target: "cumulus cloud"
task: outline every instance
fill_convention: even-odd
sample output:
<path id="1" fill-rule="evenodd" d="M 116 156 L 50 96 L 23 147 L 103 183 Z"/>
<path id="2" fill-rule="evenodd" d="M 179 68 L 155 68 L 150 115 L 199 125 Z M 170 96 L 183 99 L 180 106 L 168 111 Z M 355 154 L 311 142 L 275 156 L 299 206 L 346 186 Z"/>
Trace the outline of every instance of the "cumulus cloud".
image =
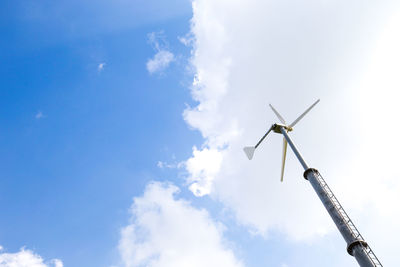
<path id="1" fill-rule="evenodd" d="M 168 50 L 168 44 L 165 39 L 163 32 L 153 32 L 148 35 L 149 41 L 152 46 L 156 52 L 153 58 L 149 59 L 146 64 L 147 70 L 151 74 L 165 70 L 175 59 L 174 54 Z"/>
<path id="2" fill-rule="evenodd" d="M 130 267 L 140 266 L 157 267 L 195 267 L 199 266 L 238 267 L 243 266 L 223 239 L 223 226 L 212 220 L 206 210 L 193 208 L 188 201 L 176 198 L 178 188 L 170 184 L 163 184 L 154 182 L 148 185 L 142 197 L 136 197 L 131 208 L 132 216 L 132 222 L 122 229 L 119 249 L 125 266 Z"/>
<path id="3" fill-rule="evenodd" d="M 400 147 L 396 142 L 389 144 L 389 137 L 381 138 L 382 129 L 377 131 L 371 119 L 378 124 L 383 117 L 389 125 L 398 120 L 394 114 L 400 114 L 397 103 L 399 83 L 398 76 L 397 43 L 400 26 L 387 18 L 397 17 L 398 3 L 392 1 L 366 4 L 362 1 L 304 1 L 300 2 L 260 1 L 194 0 L 193 5 L 192 32 L 194 38 L 192 63 L 195 73 L 192 91 L 193 98 L 199 104 L 184 111 L 184 118 L 191 127 L 200 131 L 204 139 L 204 146 L 201 150 L 194 149 L 192 158 L 187 160 L 188 180 L 191 189 L 195 195 L 207 194 L 222 202 L 234 212 L 239 222 L 249 226 L 254 232 L 266 235 L 272 230 L 278 230 L 287 234 L 290 239 L 300 240 L 317 238 L 333 230 L 334 226 L 309 184 L 302 177 L 303 169 L 289 151 L 284 184 L 279 182 L 282 136 L 271 135 L 258 149 L 253 161 L 248 161 L 242 150 L 243 146 L 254 145 L 276 119 L 267 105 L 273 103 L 287 121 L 291 121 L 316 99 L 321 97 L 321 103 L 297 125 L 292 135 L 310 166 L 319 168 L 349 213 L 361 227 L 384 228 L 384 222 L 376 220 L 372 212 L 365 212 L 366 207 L 377 208 L 376 215 L 386 211 L 387 218 L 398 220 L 398 212 L 388 212 L 393 209 L 393 202 L 400 193 L 395 171 L 381 180 L 375 180 L 387 158 L 396 159 L 395 153 Z M 393 24 L 390 38 L 385 41 L 382 32 L 387 30 L 389 24 Z M 204 155 L 212 151 L 212 164 L 204 163 Z M 381 158 L 383 165 L 373 164 L 377 155 L 389 155 Z M 364 160 L 353 166 L 360 158 L 355 151 L 362 151 Z M 377 142 L 376 150 L 369 151 L 371 142 Z M 362 116 L 366 119 L 365 128 L 361 128 Z M 361 172 L 350 172 L 356 165 Z M 380 145 L 382 140 L 386 140 L 384 148 Z M 361 180 L 352 178 L 357 175 Z"/>
<path id="4" fill-rule="evenodd" d="M 188 180 L 190 184 L 190 190 L 197 196 L 202 196 L 206 195 L 210 193 L 211 185 L 212 181 L 214 177 L 218 172 L 221 165 L 222 157 L 221 153 L 216 149 L 209 149 L 205 148 L 199 151 L 196 147 L 193 147 L 193 156 L 187 160 L 186 164 L 186 168 L 190 176 Z"/>
<path id="5" fill-rule="evenodd" d="M 357 107 L 357 141 L 359 145 L 354 157 L 346 167 L 350 180 L 341 180 L 339 185 L 345 192 L 344 196 L 347 201 L 358 207 L 357 215 L 368 235 L 369 239 L 381 257 L 382 263 L 394 264 L 398 261 L 393 254 L 387 251 L 387 247 L 396 245 L 394 239 L 399 238 L 398 229 L 400 222 L 400 210 L 396 206 L 400 201 L 400 171 L 397 167 L 398 161 L 398 151 L 400 147 L 400 141 L 394 137 L 396 132 L 400 131 L 400 125 L 396 122 L 400 113 L 400 108 L 398 104 L 400 84 L 399 74 L 400 70 L 400 52 L 398 48 L 400 44 L 400 9 L 389 17 L 377 39 L 366 64 L 366 70 L 357 79 L 357 86 L 354 91 L 354 102 Z M 353 193 L 356 188 L 358 193 Z"/>
<path id="6" fill-rule="evenodd" d="M 19 252 L 13 253 L 8 253 L 4 252 L 0 253 L 0 267 L 63 267 L 62 261 L 58 259 L 54 259 L 47 262 L 45 262 L 41 256 L 34 253 L 33 251 L 22 248 Z"/>

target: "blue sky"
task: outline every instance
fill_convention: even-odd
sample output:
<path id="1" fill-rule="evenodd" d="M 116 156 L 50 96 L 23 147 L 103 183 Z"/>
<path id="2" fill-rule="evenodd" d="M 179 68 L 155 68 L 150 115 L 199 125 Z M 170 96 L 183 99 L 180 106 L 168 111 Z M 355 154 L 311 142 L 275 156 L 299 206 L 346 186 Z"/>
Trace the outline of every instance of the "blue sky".
<path id="1" fill-rule="evenodd" d="M 191 14 L 190 2 L 182 1 L 168 4 L 168 9 L 143 1 L 131 2 L 132 14 L 127 14 L 123 0 L 119 6 L 96 1 L 54 3 L 50 1 L 1 1 L 1 85 L 0 132 L 1 162 L 0 197 L 3 204 L 0 223 L 0 238 L 2 246 L 12 253 L 24 245 L 47 258 L 61 258 L 66 266 L 106 266 L 112 263 L 118 255 L 115 251 L 119 236 L 119 228 L 128 218 L 127 210 L 133 196 L 141 194 L 147 182 L 164 174 L 157 167 L 158 160 L 169 160 L 172 154 L 179 158 L 189 157 L 191 151 L 185 148 L 200 138 L 198 134 L 188 130 L 181 116 L 185 103 L 191 103 L 189 91 L 186 86 L 189 80 L 183 66 L 190 50 L 176 39 L 188 33 Z M 163 31 L 171 49 L 183 57 L 162 74 L 150 75 L 146 69 L 146 62 L 155 53 L 148 41 L 148 32 Z M 97 66 L 105 62 L 103 71 L 99 71 Z M 120 18 L 121 13 L 125 13 L 126 18 Z"/>
<path id="2" fill-rule="evenodd" d="M 266 105 L 272 102 L 287 120 L 291 121 L 316 99 L 321 97 L 321 102 L 296 128 L 292 135 L 309 164 L 320 170 L 355 223 L 385 264 L 396 262 L 387 244 L 395 245 L 400 213 L 392 204 L 400 201 L 400 187 L 398 170 L 381 166 L 396 165 L 398 142 L 390 143 L 369 129 L 379 120 L 396 129 L 398 92 L 400 7 L 394 0 L 368 4 L 361 1 L 304 1 L 293 4 L 288 1 L 160 0 L 74 1 L 7 1 L 0 2 L 0 83 L 0 204 L 0 267 L 13 263 L 18 266 L 195 267 L 324 266 L 331 267 L 356 265 L 355 260 L 346 254 L 344 243 L 309 184 L 302 179 L 302 168 L 289 150 L 284 184 L 280 183 L 281 137 L 273 135 L 259 148 L 253 161 L 248 162 L 241 147 L 254 144 L 276 118 Z M 39 265 L 21 261 L 24 252 Z M 389 155 L 385 159 L 375 155 Z"/>

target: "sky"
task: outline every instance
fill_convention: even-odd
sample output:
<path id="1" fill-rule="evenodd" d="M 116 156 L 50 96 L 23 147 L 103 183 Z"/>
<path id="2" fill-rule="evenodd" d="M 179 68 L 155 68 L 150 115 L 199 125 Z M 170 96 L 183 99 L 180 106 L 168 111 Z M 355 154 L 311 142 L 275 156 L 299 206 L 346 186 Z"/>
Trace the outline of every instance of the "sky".
<path id="1" fill-rule="evenodd" d="M 400 89 L 400 3 L 396 1 L 329 1 L 189 0 L 46 1 L 7 1 L 0 2 L 0 83 L 0 203 L 0 266 L 61 267 L 65 266 L 146 267 L 222 266 L 226 267 L 357 266 L 356 260 L 347 254 L 346 245 L 308 182 L 303 179 L 303 171 L 292 152 L 288 151 L 284 183 L 280 182 L 282 137 L 272 133 L 257 150 L 253 161 L 248 161 L 241 148 L 254 144 L 277 119 L 267 104 L 272 103 L 287 121 L 292 121 L 317 99 L 322 100 L 295 128 L 291 135 L 309 165 L 319 170 L 357 227 L 383 264 L 395 266 L 400 224 L 400 171 L 396 168 L 400 143 L 397 139 Z"/>

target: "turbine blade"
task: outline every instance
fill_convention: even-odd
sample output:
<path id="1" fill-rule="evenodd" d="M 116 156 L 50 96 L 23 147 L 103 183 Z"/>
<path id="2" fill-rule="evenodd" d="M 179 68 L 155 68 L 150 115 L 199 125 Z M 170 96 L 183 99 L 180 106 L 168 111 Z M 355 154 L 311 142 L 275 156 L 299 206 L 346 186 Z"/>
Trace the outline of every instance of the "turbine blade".
<path id="1" fill-rule="evenodd" d="M 311 109 L 321 100 L 319 99 L 315 102 L 302 114 L 294 121 L 289 125 L 290 128 L 294 127 Z"/>
<path id="2" fill-rule="evenodd" d="M 243 149 L 245 153 L 249 160 L 251 160 L 253 157 L 255 149 L 255 147 L 244 147 Z"/>
<path id="3" fill-rule="evenodd" d="M 284 119 L 283 118 L 274 107 L 270 104 L 268 105 L 270 106 L 272 110 L 281 122 L 285 125 L 286 125 L 286 123 Z"/>
<path id="4" fill-rule="evenodd" d="M 281 178 L 281 182 L 283 182 L 284 171 L 286 158 L 287 146 L 287 142 L 285 138 L 283 138 L 283 150 L 282 161 Z"/>

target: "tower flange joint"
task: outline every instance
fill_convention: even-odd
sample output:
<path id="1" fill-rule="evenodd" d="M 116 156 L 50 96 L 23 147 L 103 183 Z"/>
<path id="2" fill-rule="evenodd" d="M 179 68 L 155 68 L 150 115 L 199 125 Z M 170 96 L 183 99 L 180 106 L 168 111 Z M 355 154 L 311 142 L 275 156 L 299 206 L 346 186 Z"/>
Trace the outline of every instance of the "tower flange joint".
<path id="1" fill-rule="evenodd" d="M 309 168 L 306 170 L 305 171 L 303 174 L 303 177 L 307 180 L 308 180 L 307 176 L 309 172 L 314 172 L 318 174 L 319 174 L 319 171 L 317 169 L 313 168 Z"/>
<path id="2" fill-rule="evenodd" d="M 352 242 L 347 246 L 347 251 L 349 255 L 354 256 L 353 252 L 353 248 L 358 245 L 360 245 L 366 248 L 368 248 L 368 243 L 363 240 L 356 240 Z"/>

